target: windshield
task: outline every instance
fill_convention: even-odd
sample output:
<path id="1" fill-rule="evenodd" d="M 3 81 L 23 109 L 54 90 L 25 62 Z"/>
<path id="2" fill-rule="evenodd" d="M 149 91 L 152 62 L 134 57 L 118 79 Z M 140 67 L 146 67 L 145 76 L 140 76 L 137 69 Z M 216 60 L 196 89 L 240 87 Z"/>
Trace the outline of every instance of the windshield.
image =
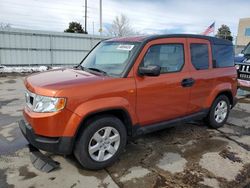
<path id="1" fill-rule="evenodd" d="M 139 44 L 140 43 L 122 42 L 110 42 L 106 41 L 108 42 L 101 42 L 86 58 L 81 65 L 83 68 L 104 73 L 110 76 L 120 77 L 123 72 L 128 64 L 130 58 L 137 48 Z"/>
<path id="2" fill-rule="evenodd" d="M 249 43 L 244 50 L 243 54 L 244 53 L 246 55 L 250 55 L 250 43 Z"/>

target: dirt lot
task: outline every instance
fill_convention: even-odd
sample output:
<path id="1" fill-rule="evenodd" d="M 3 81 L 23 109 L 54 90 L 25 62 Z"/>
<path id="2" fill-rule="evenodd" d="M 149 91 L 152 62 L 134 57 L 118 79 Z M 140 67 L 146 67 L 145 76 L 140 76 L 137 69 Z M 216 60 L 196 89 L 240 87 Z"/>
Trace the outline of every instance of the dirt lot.
<path id="1" fill-rule="evenodd" d="M 250 187 L 250 98 L 244 97 L 240 97 L 239 102 L 230 115 L 227 125 L 217 130 L 209 129 L 206 125 L 201 122 L 196 122 L 188 124 L 183 124 L 166 130 L 143 136 L 129 142 L 125 151 L 118 161 L 111 167 L 98 171 L 89 171 L 82 169 L 72 155 L 67 157 L 50 155 L 52 158 L 61 163 L 60 169 L 47 173 L 40 172 L 33 167 L 30 161 L 25 139 L 21 135 L 16 121 L 21 118 L 24 101 L 23 93 L 24 89 L 22 81 L 23 77 L 18 77 L 0 77 L 0 187 L 16 187 L 20 188 L 45 187 L 109 187 L 178 187 Z"/>

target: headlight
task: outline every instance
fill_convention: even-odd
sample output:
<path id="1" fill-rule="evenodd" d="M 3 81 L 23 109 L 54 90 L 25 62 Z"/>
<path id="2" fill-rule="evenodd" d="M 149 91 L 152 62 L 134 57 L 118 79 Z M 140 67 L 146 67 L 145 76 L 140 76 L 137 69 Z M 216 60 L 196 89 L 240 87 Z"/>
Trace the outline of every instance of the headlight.
<path id="1" fill-rule="evenodd" d="M 66 99 L 64 98 L 46 97 L 46 96 L 35 95 L 34 100 L 33 109 L 31 109 L 35 112 L 55 112 L 61 110 L 65 107 L 66 101 Z"/>

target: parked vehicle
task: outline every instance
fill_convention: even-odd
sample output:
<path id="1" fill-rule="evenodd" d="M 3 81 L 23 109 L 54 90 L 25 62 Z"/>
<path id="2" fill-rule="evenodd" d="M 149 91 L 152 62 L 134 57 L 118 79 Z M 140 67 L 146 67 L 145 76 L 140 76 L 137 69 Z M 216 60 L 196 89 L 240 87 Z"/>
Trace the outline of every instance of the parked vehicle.
<path id="1" fill-rule="evenodd" d="M 238 74 L 238 79 L 239 87 L 246 90 L 250 90 L 250 42 L 239 55 L 235 57 L 235 62 Z"/>
<path id="2" fill-rule="evenodd" d="M 230 41 L 205 36 L 195 35 L 155 35 L 153 36 L 117 38 L 103 41 L 98 44 L 77 67 L 71 69 L 65 68 L 39 73 L 29 76 L 25 79 L 26 93 L 26 105 L 23 113 L 24 119 L 19 122 L 22 132 L 30 144 L 39 149 L 65 155 L 73 153 L 83 167 L 90 169 L 100 169 L 112 164 L 119 156 L 125 147 L 129 136 L 131 137 L 164 129 L 178 123 L 198 119 L 204 119 L 213 128 L 219 128 L 226 122 L 230 110 L 236 103 L 235 99 L 237 88 L 237 73 L 234 64 L 233 46 Z"/>

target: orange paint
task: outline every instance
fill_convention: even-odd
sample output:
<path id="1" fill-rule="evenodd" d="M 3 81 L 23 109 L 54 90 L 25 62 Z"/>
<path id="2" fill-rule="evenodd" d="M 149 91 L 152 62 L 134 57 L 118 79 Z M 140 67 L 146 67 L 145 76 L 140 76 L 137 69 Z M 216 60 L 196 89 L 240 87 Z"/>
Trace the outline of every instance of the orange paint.
<path id="1" fill-rule="evenodd" d="M 81 70 L 65 69 L 54 70 L 36 74 L 30 76 L 25 79 L 25 85 L 28 90 L 37 94 L 46 96 L 66 98 L 66 106 L 63 110 L 53 113 L 37 113 L 30 111 L 26 106 L 24 110 L 24 116 L 34 130 L 37 135 L 51 137 L 74 136 L 83 119 L 90 114 L 111 109 L 121 109 L 127 112 L 131 119 L 133 125 L 147 126 L 151 124 L 176 118 L 188 115 L 210 107 L 216 96 L 222 91 L 230 90 L 235 97 L 237 88 L 236 75 L 236 71 L 234 67 L 222 68 L 213 69 L 212 60 L 212 54 L 210 41 L 203 39 L 175 37 L 173 38 L 164 38 L 152 40 L 145 44 L 135 60 L 132 67 L 128 73 L 127 77 L 119 78 L 96 75 Z M 179 43 L 183 45 L 185 53 L 184 58 L 185 63 L 180 72 L 162 74 L 156 77 L 142 76 L 138 76 L 138 68 L 143 58 L 150 46 L 157 44 L 171 44 L 173 43 Z M 192 66 L 189 47 L 190 43 L 199 43 L 208 44 L 209 48 L 209 69 L 198 71 Z M 191 87 L 182 87 L 181 83 L 184 78 L 193 78 L 196 83 Z M 64 102 L 60 101 L 59 107 Z"/>

